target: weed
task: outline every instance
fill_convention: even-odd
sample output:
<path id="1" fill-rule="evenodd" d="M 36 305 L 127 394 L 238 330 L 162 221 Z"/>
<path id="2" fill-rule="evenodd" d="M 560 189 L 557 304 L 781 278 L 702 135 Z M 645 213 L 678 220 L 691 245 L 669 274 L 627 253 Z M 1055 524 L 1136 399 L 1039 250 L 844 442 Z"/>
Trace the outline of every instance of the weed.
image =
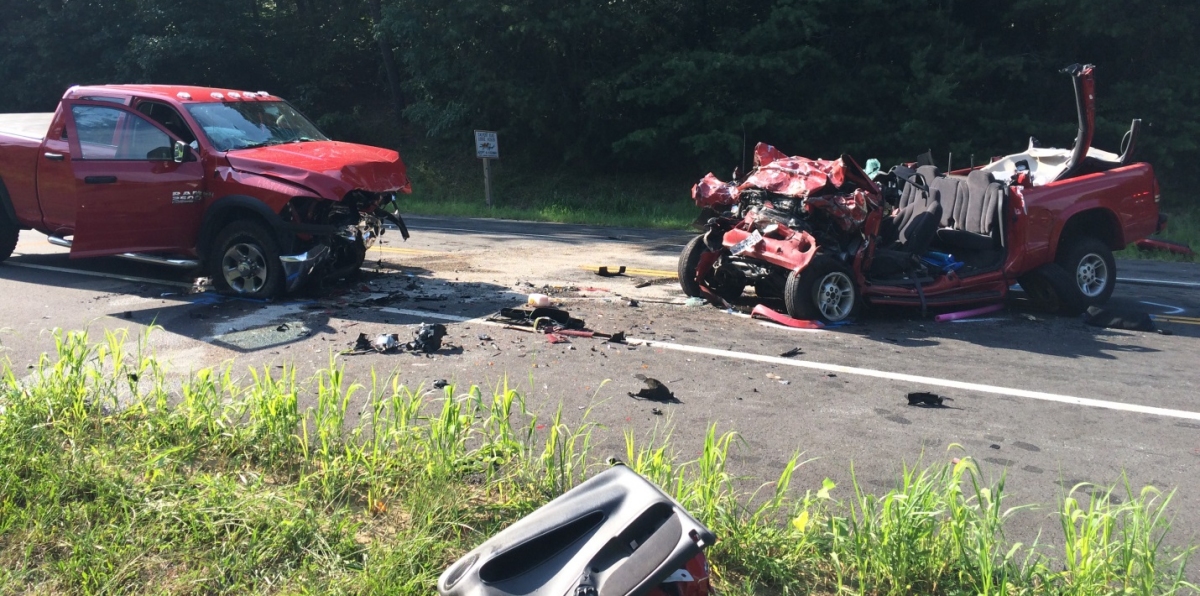
<path id="1" fill-rule="evenodd" d="M 489 394 L 477 387 L 430 392 L 403 387 L 395 377 L 353 383 L 335 361 L 311 379 L 299 381 L 294 368 L 253 370 L 247 383 L 237 381 L 229 368 L 196 372 L 172 393 L 143 339 L 130 352 L 121 333 L 92 344 L 86 334 L 57 332 L 54 355 L 44 357 L 25 381 L 5 368 L 0 386 L 0 593 L 136 594 L 285 593 L 428 594 L 441 570 L 463 552 L 595 471 L 590 451 L 595 423 L 567 424 L 561 408 L 546 422 L 526 410 L 523 397 L 503 380 Z M 1111 489 L 1081 484 L 1061 499 L 1061 553 L 1007 542 L 1002 529 L 1023 507 L 1004 506 L 1005 478 L 987 484 L 972 460 L 904 470 L 894 491 L 871 495 L 853 478 L 848 492 L 828 480 L 801 495 L 791 485 L 801 457 L 796 453 L 776 480 L 747 493 L 727 465 L 738 437 L 709 426 L 699 458 L 681 463 L 674 451 L 670 429 L 657 429 L 643 441 L 625 434 L 627 465 L 654 481 L 716 532 L 720 539 L 709 550 L 714 575 L 723 593 L 1018 594 L 1171 594 L 1196 592 L 1184 573 L 1191 550 L 1164 547 L 1171 493 L 1125 485 L 1122 499 Z M 301 409 L 299 396 L 312 393 L 313 406 Z"/>

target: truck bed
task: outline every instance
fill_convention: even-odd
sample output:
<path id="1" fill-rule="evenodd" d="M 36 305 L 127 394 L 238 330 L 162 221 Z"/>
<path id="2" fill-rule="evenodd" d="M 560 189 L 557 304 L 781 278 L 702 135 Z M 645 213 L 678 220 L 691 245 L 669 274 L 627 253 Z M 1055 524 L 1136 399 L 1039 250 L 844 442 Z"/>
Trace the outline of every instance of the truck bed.
<path id="1" fill-rule="evenodd" d="M 53 119 L 54 113 L 20 113 L 16 114 L 0 114 L 0 135 L 10 135 L 42 141 Z"/>

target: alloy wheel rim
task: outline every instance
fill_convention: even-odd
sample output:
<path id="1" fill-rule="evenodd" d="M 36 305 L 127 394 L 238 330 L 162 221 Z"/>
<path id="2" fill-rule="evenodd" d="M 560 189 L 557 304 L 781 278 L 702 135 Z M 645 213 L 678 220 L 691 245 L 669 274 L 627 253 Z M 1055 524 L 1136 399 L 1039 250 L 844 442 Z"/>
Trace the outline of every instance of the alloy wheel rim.
<path id="1" fill-rule="evenodd" d="M 222 269 L 225 280 L 231 289 L 239 293 L 256 293 L 266 285 L 267 265 L 265 257 L 260 249 L 256 245 L 240 243 L 232 246 L 228 249 L 222 259 Z"/>
<path id="2" fill-rule="evenodd" d="M 1101 256 L 1094 253 L 1089 253 L 1082 258 L 1077 266 L 1076 277 L 1077 284 L 1081 292 L 1086 296 L 1092 298 L 1099 296 L 1105 290 L 1108 280 L 1108 265 Z"/>
<path id="3" fill-rule="evenodd" d="M 853 284 L 849 276 L 842 272 L 836 271 L 824 276 L 816 286 L 814 298 L 819 310 L 824 317 L 830 321 L 838 321 L 848 317 L 853 307 L 855 297 Z"/>

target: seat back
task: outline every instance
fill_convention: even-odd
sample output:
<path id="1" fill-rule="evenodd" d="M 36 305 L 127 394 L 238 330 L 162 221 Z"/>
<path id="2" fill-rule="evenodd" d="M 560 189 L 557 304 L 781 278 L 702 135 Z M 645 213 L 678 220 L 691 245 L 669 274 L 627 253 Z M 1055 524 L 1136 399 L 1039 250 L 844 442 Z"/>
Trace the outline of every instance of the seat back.
<path id="1" fill-rule="evenodd" d="M 1003 185 L 995 180 L 990 173 L 974 170 L 966 178 L 969 199 L 967 208 L 962 211 L 962 223 L 956 222 L 955 228 L 983 235 L 995 236 L 999 232 L 998 227 L 1000 209 L 1002 205 L 1005 193 Z"/>
<path id="2" fill-rule="evenodd" d="M 967 178 L 960 176 L 944 176 L 934 180 L 930 186 L 931 193 L 936 195 L 938 200 L 942 207 L 942 213 L 940 223 L 941 227 L 955 228 L 957 223 L 963 220 L 969 201 Z"/>
<path id="3" fill-rule="evenodd" d="M 930 199 L 928 193 L 924 190 L 911 183 L 906 183 L 901 195 L 899 204 L 896 206 L 900 209 L 903 209 L 914 203 L 918 203 L 922 206 L 917 210 L 923 210 Z M 916 168 L 916 173 L 921 179 L 917 181 L 927 186 L 931 184 L 940 174 L 936 166 L 927 165 Z"/>

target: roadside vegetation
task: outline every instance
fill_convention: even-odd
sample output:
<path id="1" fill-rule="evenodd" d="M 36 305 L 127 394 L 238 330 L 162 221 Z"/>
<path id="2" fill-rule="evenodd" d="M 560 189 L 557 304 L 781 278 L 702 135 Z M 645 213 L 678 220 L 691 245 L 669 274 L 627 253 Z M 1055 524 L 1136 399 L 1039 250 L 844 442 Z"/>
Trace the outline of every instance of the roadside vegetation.
<path id="1" fill-rule="evenodd" d="M 440 571 L 474 545 L 599 469 L 591 449 L 595 424 L 566 425 L 561 410 L 548 418 L 526 412 L 519 393 L 503 382 L 494 387 L 427 391 L 375 376 L 361 384 L 346 378 L 336 364 L 304 381 L 290 368 L 253 371 L 243 380 L 230 368 L 197 372 L 181 384 L 170 384 L 142 341 L 129 347 L 120 333 L 93 344 L 84 333 L 59 333 L 56 352 L 22 376 L 6 367 L 0 393 L 0 594 L 212 594 L 216 593 L 429 594 Z M 775 481 L 748 495 L 726 465 L 735 437 L 713 426 L 698 459 L 681 463 L 667 433 L 644 439 L 627 433 L 625 462 L 666 489 L 720 536 L 708 553 L 722 594 L 874 593 L 878 594 L 1170 594 L 1196 592 L 1183 578 L 1189 550 L 1164 547 L 1172 493 L 1150 488 L 1076 486 L 1055 506 L 1061 526 L 1044 530 L 1054 549 L 1006 540 L 1004 525 L 1026 509 L 1006 503 L 1004 479 L 984 479 L 970 457 L 905 472 L 887 494 L 870 494 L 857 485 L 795 486 L 794 473 L 803 469 L 799 453 Z"/>
<path id="2" fill-rule="evenodd" d="M 557 171 L 550 167 L 532 174 L 498 161 L 493 163 L 493 206 L 486 206 L 482 165 L 465 151 L 456 156 L 447 156 L 442 152 L 419 149 L 405 156 L 409 174 L 413 181 L 414 194 L 403 197 L 400 204 L 402 214 L 496 218 L 641 228 L 688 229 L 699 212 L 690 198 L 691 185 L 696 182 L 685 177 L 629 174 L 615 176 Z"/>
<path id="3" fill-rule="evenodd" d="M 1171 201 L 1169 196 L 1160 211 L 1168 216 L 1167 229 L 1153 237 L 1186 245 L 1195 252 L 1191 255 L 1183 255 L 1161 250 L 1141 250 L 1134 245 L 1114 254 L 1122 258 L 1135 258 L 1179 262 L 1200 262 L 1200 205 L 1195 204 L 1191 197 L 1180 197 L 1180 200 Z"/>

